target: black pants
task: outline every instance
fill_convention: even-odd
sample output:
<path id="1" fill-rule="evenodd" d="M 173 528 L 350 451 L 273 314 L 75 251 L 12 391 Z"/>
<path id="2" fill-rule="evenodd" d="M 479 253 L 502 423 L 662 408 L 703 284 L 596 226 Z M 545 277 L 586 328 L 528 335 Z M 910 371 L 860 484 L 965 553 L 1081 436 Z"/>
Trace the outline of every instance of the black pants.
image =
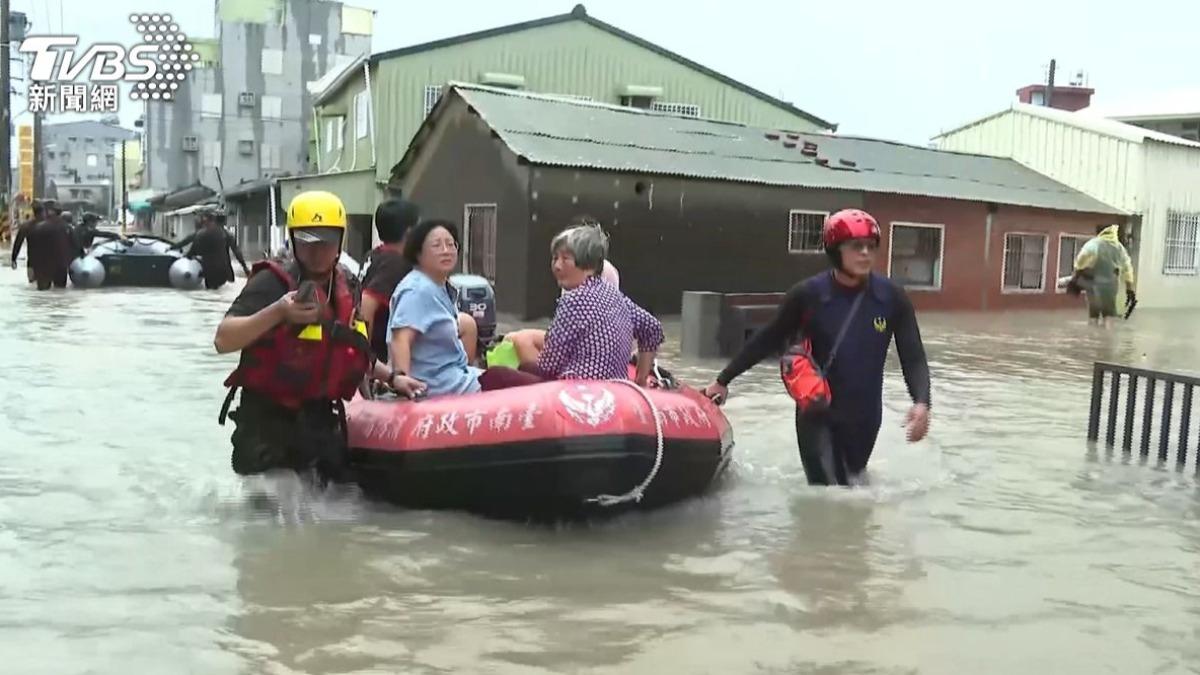
<path id="1" fill-rule="evenodd" d="M 300 472 L 315 470 L 321 477 L 332 480 L 346 479 L 347 455 L 343 419 L 331 402 L 322 401 L 309 403 L 298 410 L 289 409 L 243 390 L 238 408 L 229 413 L 229 418 L 235 420 L 236 427 L 231 436 L 232 450 L 231 463 L 233 470 L 240 475 L 254 475 L 273 469 L 288 469 Z"/>
<path id="2" fill-rule="evenodd" d="M 797 407 L 795 421 L 798 449 L 809 485 L 853 485 L 866 467 L 878 434 L 879 424 L 877 420 L 862 420 L 855 422 L 839 423 L 828 413 L 809 416 L 802 415 Z"/>

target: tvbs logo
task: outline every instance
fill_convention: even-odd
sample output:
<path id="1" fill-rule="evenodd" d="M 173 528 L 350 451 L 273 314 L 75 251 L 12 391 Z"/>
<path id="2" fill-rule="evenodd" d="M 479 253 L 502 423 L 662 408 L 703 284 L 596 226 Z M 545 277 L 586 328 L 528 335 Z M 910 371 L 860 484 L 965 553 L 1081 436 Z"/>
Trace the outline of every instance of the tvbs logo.
<path id="1" fill-rule="evenodd" d="M 139 45 L 129 49 L 119 44 L 103 43 L 93 44 L 77 59 L 75 49 L 79 42 L 78 36 L 29 36 L 21 43 L 20 51 L 33 54 L 29 75 L 31 80 L 43 82 L 64 81 L 75 81 L 91 66 L 86 79 L 95 82 L 139 82 L 152 79 L 158 71 L 157 57 L 159 49 L 158 45 Z"/>
<path id="2" fill-rule="evenodd" d="M 135 83 L 131 95 L 135 99 L 171 99 L 174 92 L 201 58 L 169 14 L 133 14 L 128 17 L 142 37 L 142 43 L 131 47 L 113 43 L 96 43 L 79 53 L 79 37 L 70 35 L 51 35 L 27 36 L 18 49 L 32 55 L 29 72 L 31 83 L 73 82 L 83 76 L 94 85 L 128 82 Z"/>

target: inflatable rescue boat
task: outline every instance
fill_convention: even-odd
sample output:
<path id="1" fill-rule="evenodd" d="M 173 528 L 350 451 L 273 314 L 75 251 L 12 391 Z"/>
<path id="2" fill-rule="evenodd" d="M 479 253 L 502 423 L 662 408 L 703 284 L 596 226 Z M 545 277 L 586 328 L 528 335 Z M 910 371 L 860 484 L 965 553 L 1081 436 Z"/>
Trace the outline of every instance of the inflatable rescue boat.
<path id="1" fill-rule="evenodd" d="M 85 256 L 76 259 L 70 264 L 69 273 L 72 284 L 79 288 L 96 288 L 108 286 L 171 287 L 182 290 L 194 290 L 203 284 L 200 262 L 185 257 L 181 252 L 171 249 L 171 241 L 150 235 L 131 235 L 128 244 L 116 240 L 104 241 L 94 246 Z"/>
<path id="2" fill-rule="evenodd" d="M 349 446 L 357 480 L 367 495 L 410 508 L 459 509 L 500 517 L 535 518 L 575 518 L 660 507 L 705 493 L 729 464 L 733 442 L 731 427 L 718 407 L 694 388 L 641 388 L 628 381 L 557 381 L 509 389 L 414 401 L 355 398 L 346 405 Z"/>

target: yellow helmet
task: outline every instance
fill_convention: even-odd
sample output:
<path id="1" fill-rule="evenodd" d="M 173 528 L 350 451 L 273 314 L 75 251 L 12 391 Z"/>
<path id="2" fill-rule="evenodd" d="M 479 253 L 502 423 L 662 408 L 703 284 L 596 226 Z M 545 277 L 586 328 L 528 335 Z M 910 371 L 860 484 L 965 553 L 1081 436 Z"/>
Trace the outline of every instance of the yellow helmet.
<path id="1" fill-rule="evenodd" d="M 290 234 L 297 235 L 297 240 L 309 242 L 322 241 L 339 242 L 346 229 L 346 212 L 342 201 L 335 194 L 325 191 L 306 191 L 295 196 L 290 203 L 287 212 L 287 229 Z"/>

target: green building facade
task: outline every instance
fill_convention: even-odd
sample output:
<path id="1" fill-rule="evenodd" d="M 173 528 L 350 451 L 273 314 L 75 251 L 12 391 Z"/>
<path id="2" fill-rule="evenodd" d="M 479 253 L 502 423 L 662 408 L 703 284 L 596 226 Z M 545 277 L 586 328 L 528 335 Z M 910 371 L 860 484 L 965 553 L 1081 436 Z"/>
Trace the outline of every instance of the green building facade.
<path id="1" fill-rule="evenodd" d="M 330 189 L 343 197 L 349 213 L 369 216 L 390 185 L 398 186 L 392 172 L 448 82 L 467 82 L 658 110 L 671 114 L 714 119 L 799 132 L 836 131 L 836 125 L 591 17 L 580 4 L 570 13 L 362 57 L 347 66 L 315 97 L 313 141 L 317 160 L 310 175 L 280 180 L 282 205 L 302 190 Z"/>

